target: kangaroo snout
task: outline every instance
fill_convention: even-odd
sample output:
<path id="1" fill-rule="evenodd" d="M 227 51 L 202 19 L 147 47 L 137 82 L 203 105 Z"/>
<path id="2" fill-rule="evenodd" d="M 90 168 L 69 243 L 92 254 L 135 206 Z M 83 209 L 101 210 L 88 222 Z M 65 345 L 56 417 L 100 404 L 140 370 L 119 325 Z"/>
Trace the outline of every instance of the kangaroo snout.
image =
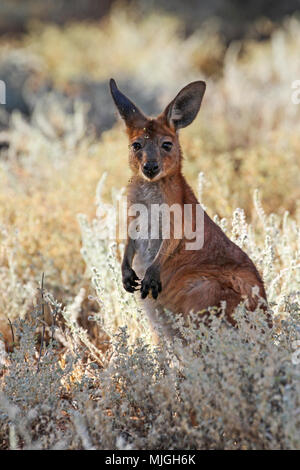
<path id="1" fill-rule="evenodd" d="M 151 179 L 155 177 L 159 172 L 160 171 L 158 163 L 155 161 L 149 161 L 145 163 L 144 163 L 142 167 L 142 170 L 144 174 L 146 177 Z"/>

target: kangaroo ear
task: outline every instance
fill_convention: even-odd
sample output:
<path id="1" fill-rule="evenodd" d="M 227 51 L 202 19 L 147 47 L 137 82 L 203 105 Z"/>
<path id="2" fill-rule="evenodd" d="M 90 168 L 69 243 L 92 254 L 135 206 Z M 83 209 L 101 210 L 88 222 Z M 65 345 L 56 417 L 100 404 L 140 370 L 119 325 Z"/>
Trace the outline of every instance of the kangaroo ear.
<path id="1" fill-rule="evenodd" d="M 144 127 L 147 121 L 147 119 L 143 114 L 118 88 L 114 79 L 110 79 L 110 90 L 114 101 L 118 109 L 121 116 L 124 120 L 127 127 Z"/>
<path id="2" fill-rule="evenodd" d="M 168 125 L 176 130 L 188 126 L 194 120 L 198 113 L 206 87 L 205 82 L 201 81 L 196 81 L 191 83 L 182 89 L 177 95 L 172 102 L 168 105 L 163 114 L 164 114 L 167 121 Z"/>

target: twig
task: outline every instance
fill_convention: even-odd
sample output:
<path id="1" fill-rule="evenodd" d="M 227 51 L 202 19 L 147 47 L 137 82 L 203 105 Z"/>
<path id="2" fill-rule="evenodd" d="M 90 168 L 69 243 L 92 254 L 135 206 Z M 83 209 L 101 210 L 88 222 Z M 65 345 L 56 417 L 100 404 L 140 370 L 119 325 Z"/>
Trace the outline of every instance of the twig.
<path id="1" fill-rule="evenodd" d="M 42 274 L 41 290 L 40 288 L 41 296 L 42 315 L 42 320 L 43 324 L 41 341 L 39 354 L 37 366 L 37 373 L 39 370 L 40 363 L 42 351 L 44 343 L 45 328 L 44 311 L 45 304 L 44 299 L 44 271 Z"/>
<path id="2" fill-rule="evenodd" d="M 8 320 L 10 327 L 12 335 L 13 346 L 15 343 L 15 339 L 14 335 L 13 326 L 9 318 L 8 319 Z"/>

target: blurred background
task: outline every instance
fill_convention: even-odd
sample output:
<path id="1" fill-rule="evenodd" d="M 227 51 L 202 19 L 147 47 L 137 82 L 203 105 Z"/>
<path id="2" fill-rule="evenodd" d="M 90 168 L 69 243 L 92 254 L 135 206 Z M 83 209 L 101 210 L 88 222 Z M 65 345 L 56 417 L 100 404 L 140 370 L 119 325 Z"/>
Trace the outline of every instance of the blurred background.
<path id="1" fill-rule="evenodd" d="M 83 303 L 90 312 L 94 305 L 89 299 L 77 214 L 84 213 L 90 220 L 95 214 L 95 192 L 100 177 L 107 172 L 104 196 L 110 201 L 112 191 L 126 185 L 130 174 L 127 163 L 127 141 L 123 125 L 118 118 L 108 90 L 108 79 L 114 76 L 120 88 L 147 114 L 159 113 L 183 86 L 195 79 L 207 80 L 207 90 L 199 115 L 193 124 L 180 134 L 185 159 L 184 172 L 189 182 L 198 193 L 210 216 L 230 218 L 237 207 L 244 209 L 247 220 L 255 224 L 257 216 L 253 208 L 253 193 L 258 188 L 262 205 L 266 213 L 299 217 L 299 158 L 300 148 L 299 129 L 300 107 L 292 98 L 296 79 L 300 80 L 300 0 L 239 2 L 235 0 L 170 1 L 166 0 L 109 1 L 81 0 L 74 1 L 2 0 L 0 6 L 0 79 L 6 88 L 6 103 L 0 105 L 0 318 L 7 327 L 5 315 L 22 316 L 27 310 L 35 287 L 45 271 L 47 285 L 58 298 L 67 301 L 75 296 L 83 285 L 87 288 L 87 295 Z"/>
<path id="2" fill-rule="evenodd" d="M 39 101 L 51 92 L 72 112 L 75 99 L 88 104 L 88 121 L 99 135 L 116 121 L 107 91 L 107 81 L 112 74 L 127 91 L 150 113 L 160 112 L 163 98 L 169 96 L 192 77 L 219 79 L 226 73 L 226 58 L 238 59 L 240 63 L 249 61 L 257 43 L 257 54 L 267 50 L 266 44 L 271 45 L 270 55 L 265 54 L 265 66 L 269 71 L 269 78 L 275 78 L 272 65 L 277 67 L 277 74 L 283 74 L 287 64 L 285 45 L 285 39 L 297 41 L 300 0 L 290 0 L 286 2 L 262 0 L 245 3 L 234 0 L 192 0 L 183 3 L 179 0 L 129 0 L 125 1 L 103 0 L 77 0 L 71 3 L 66 0 L 55 2 L 48 0 L 3 0 L 0 7 L 1 60 L 0 75 L 7 87 L 6 107 L 2 111 L 1 126 L 5 128 L 12 112 L 17 110 L 30 119 Z M 295 70 L 288 70 L 290 81 L 298 77 L 291 75 Z M 283 34 L 276 34 L 279 29 Z"/>

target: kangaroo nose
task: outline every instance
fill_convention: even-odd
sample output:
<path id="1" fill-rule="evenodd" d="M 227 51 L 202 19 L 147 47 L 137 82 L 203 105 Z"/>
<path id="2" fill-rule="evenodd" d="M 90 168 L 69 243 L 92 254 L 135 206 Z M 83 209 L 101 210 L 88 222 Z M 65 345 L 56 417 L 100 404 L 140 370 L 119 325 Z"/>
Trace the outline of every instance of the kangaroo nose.
<path id="1" fill-rule="evenodd" d="M 159 165 L 155 161 L 153 162 L 149 161 L 151 162 L 146 162 L 143 166 L 143 173 L 148 177 L 152 178 L 158 173 L 159 169 Z"/>

